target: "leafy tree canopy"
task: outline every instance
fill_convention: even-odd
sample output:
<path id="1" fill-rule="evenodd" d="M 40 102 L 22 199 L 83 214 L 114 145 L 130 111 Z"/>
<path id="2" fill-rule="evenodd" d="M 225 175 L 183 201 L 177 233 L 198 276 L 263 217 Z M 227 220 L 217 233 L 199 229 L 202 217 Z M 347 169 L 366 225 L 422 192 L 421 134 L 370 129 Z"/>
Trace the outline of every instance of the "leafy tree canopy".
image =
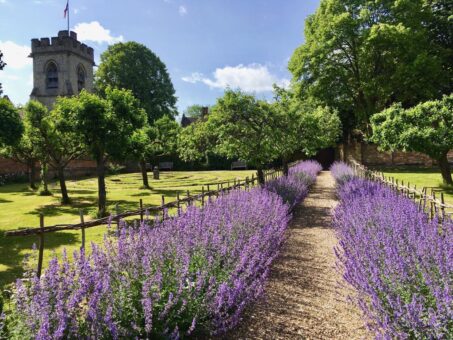
<path id="1" fill-rule="evenodd" d="M 176 102 L 175 91 L 168 72 L 164 63 L 150 50 L 145 46 L 136 42 L 127 42 L 111 45 L 101 56 L 101 62 L 96 74 L 96 87 L 100 93 L 105 94 L 107 88 L 111 87 L 131 90 L 134 96 L 139 100 L 142 107 L 146 112 L 150 124 L 159 118 L 165 115 L 174 116 L 176 113 L 175 106 Z"/>
<path id="2" fill-rule="evenodd" d="M 395 104 L 379 113 L 371 119 L 373 132 L 371 141 L 378 143 L 379 149 L 390 151 L 398 150 L 409 151 L 415 151 L 423 153 L 438 161 L 443 176 L 444 182 L 452 184 L 451 173 L 447 158 L 447 153 L 453 149 L 453 93 L 448 96 L 444 96 L 441 100 L 427 101 L 409 109 L 404 109 L 401 104 Z"/>
<path id="3" fill-rule="evenodd" d="M 357 126 L 367 132 L 370 117 L 396 101 L 401 102 L 405 108 L 432 98 L 438 98 L 446 91 L 451 92 L 452 66 L 444 45 L 431 38 L 435 32 L 429 27 L 436 16 L 441 22 L 435 27 L 442 27 L 445 21 L 441 15 L 432 15 L 436 4 L 444 1 L 410 0 L 381 0 L 375 1 L 353 0 L 322 0 L 319 9 L 305 21 L 305 43 L 295 50 L 288 67 L 292 73 L 298 96 L 302 98 L 312 97 L 320 100 L 326 105 L 339 109 L 346 127 Z M 438 33 L 440 41 L 444 38 Z"/>
<path id="4" fill-rule="evenodd" d="M 190 117 L 198 118 L 202 116 L 203 107 L 208 107 L 209 109 L 209 106 L 206 106 L 195 104 L 194 105 L 188 106 L 184 112 L 185 116 Z"/>
<path id="5" fill-rule="evenodd" d="M 6 98 L 0 98 L 0 147 L 2 146 L 13 145 L 19 142 L 24 129 L 22 121 L 18 111 L 14 105 Z"/>

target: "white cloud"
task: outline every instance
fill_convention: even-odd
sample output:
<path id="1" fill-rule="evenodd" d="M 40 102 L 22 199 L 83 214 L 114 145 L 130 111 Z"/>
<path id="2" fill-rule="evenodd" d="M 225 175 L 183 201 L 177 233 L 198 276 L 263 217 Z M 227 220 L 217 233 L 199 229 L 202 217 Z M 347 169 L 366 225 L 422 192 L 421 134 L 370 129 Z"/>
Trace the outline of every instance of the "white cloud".
<path id="1" fill-rule="evenodd" d="M 268 92 L 273 90 L 273 83 L 286 88 L 289 86 L 289 80 L 285 78 L 279 79 L 276 75 L 271 74 L 267 66 L 259 64 L 252 64 L 245 66 L 241 64 L 236 66 L 228 66 L 221 68 L 217 68 L 213 73 L 213 78 L 204 77 L 203 74 L 197 72 L 193 73 L 189 76 L 183 77 L 182 80 L 191 83 L 203 83 L 212 88 L 219 88 L 224 89 L 228 87 L 235 88 L 239 88 L 247 92 Z"/>
<path id="2" fill-rule="evenodd" d="M 0 0 L 0 4 L 4 4 L 8 1 L 5 0 Z"/>
<path id="3" fill-rule="evenodd" d="M 0 41 L 0 50 L 4 53 L 3 60 L 7 65 L 8 68 L 15 69 L 21 69 L 27 66 L 32 64 L 32 60 L 28 57 L 31 51 L 30 46 L 21 45 L 17 44 L 12 41 Z"/>
<path id="4" fill-rule="evenodd" d="M 181 5 L 180 4 L 178 11 L 181 16 L 185 16 L 187 13 L 187 8 L 185 6 Z"/>
<path id="5" fill-rule="evenodd" d="M 75 26 L 74 30 L 78 35 L 78 39 L 82 41 L 91 41 L 95 42 L 99 44 L 105 43 L 112 44 L 118 42 L 122 42 L 125 38 L 121 35 L 116 37 L 111 35 L 110 30 L 105 28 L 97 21 L 93 21 L 89 23 L 80 23 Z"/>

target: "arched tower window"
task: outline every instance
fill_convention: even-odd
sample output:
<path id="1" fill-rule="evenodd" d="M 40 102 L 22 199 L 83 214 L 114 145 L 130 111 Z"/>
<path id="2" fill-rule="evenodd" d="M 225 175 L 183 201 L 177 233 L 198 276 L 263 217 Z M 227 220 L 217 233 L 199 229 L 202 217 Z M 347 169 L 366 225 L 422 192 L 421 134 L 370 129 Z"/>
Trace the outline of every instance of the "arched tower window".
<path id="1" fill-rule="evenodd" d="M 85 87 L 85 83 L 86 77 L 85 71 L 82 65 L 79 65 L 77 69 L 77 76 L 78 92 L 80 93 L 82 89 L 86 88 Z"/>
<path id="2" fill-rule="evenodd" d="M 53 89 L 58 88 L 58 72 L 56 64 L 53 62 L 49 62 L 46 69 L 46 84 L 48 89 Z"/>

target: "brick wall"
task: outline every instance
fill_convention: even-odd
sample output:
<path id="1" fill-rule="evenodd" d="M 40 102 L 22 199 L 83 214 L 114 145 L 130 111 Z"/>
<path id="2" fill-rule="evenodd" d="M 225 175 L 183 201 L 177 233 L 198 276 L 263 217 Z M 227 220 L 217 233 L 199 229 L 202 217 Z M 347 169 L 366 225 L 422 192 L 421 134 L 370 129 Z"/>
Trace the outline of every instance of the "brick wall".
<path id="1" fill-rule="evenodd" d="M 95 174 L 96 168 L 96 164 L 93 160 L 85 159 L 79 159 L 71 162 L 69 164 L 65 170 L 65 173 L 68 178 L 73 178 L 83 176 L 91 175 Z M 26 166 L 21 163 L 17 162 L 13 160 L 0 157 L 0 175 L 5 174 L 27 172 L 28 170 Z M 48 178 L 52 178 L 57 177 L 53 170 L 49 168 Z M 39 169 L 40 171 L 39 163 L 36 164 L 37 172 L 37 177 L 39 174 Z"/>
<path id="2" fill-rule="evenodd" d="M 345 160 L 353 158 L 361 162 L 366 165 L 385 165 L 389 166 L 394 165 L 414 165 L 431 166 L 436 163 L 431 158 L 424 154 L 416 152 L 404 152 L 400 151 L 390 152 L 382 152 L 377 149 L 377 145 L 363 143 L 353 142 L 348 144 L 340 144 L 338 147 L 338 155 L 341 160 Z M 451 150 L 448 155 L 449 162 L 453 164 L 453 150 Z"/>

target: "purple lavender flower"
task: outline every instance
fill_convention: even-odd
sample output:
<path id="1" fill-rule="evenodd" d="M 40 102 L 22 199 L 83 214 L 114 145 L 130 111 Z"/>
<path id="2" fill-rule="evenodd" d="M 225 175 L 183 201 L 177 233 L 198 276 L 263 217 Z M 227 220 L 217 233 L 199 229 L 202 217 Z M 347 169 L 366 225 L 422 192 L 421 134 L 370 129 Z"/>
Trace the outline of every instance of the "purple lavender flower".
<path id="1" fill-rule="evenodd" d="M 339 240 L 339 245 L 336 249 L 339 266 L 346 281 L 354 287 L 357 293 L 350 297 L 359 305 L 367 318 L 369 326 L 379 338 L 413 338 L 436 339 L 451 338 L 453 334 L 453 301 L 452 297 L 453 283 L 453 224 L 451 220 L 445 221 L 440 225 L 438 220 L 429 220 L 424 212 L 419 210 L 413 201 L 376 182 L 356 178 L 344 183 L 339 189 L 340 203 L 334 211 L 334 224 Z"/>

